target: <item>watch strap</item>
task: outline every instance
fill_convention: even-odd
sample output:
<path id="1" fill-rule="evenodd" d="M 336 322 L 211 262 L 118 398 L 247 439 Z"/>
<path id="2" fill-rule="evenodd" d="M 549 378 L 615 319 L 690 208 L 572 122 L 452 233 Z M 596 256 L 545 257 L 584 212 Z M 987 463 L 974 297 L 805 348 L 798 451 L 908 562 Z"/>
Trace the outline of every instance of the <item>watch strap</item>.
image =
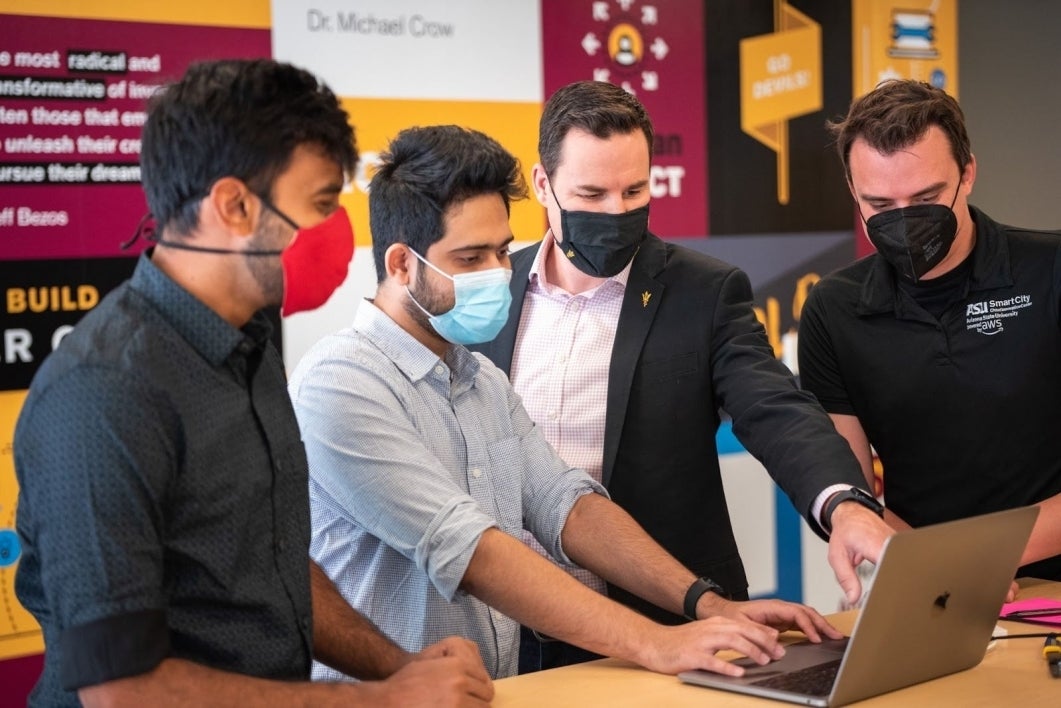
<path id="1" fill-rule="evenodd" d="M 728 598 L 728 595 L 720 585 L 709 578 L 704 577 L 700 577 L 690 586 L 685 595 L 683 606 L 683 613 L 686 618 L 690 620 L 696 620 L 696 607 L 700 598 L 707 592 L 714 592 L 724 598 Z"/>
<path id="2" fill-rule="evenodd" d="M 822 524 L 826 532 L 831 532 L 832 528 L 831 518 L 837 507 L 845 501 L 854 501 L 869 509 L 879 516 L 883 517 L 884 507 L 874 496 L 857 487 L 852 487 L 847 490 L 836 492 L 826 503 L 822 515 Z"/>

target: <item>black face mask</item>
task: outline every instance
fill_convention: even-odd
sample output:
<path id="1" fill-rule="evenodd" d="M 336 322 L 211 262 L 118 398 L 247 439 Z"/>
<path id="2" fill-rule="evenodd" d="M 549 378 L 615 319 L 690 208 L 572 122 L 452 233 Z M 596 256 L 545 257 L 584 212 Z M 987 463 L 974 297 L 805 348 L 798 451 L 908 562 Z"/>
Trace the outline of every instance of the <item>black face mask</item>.
<path id="1" fill-rule="evenodd" d="M 957 191 L 950 207 L 938 204 L 920 205 L 894 209 L 879 213 L 865 221 L 868 237 L 881 256 L 896 269 L 900 276 L 916 284 L 929 271 L 941 262 L 949 252 L 957 233 L 957 221 L 952 208 L 957 198 Z"/>
<path id="2" fill-rule="evenodd" d="M 571 262 L 582 272 L 593 277 L 610 278 L 622 271 L 633 258 L 647 233 L 649 208 L 647 204 L 643 207 L 619 214 L 563 210 L 553 193 L 561 214 L 561 228 L 564 240 L 556 242 Z"/>

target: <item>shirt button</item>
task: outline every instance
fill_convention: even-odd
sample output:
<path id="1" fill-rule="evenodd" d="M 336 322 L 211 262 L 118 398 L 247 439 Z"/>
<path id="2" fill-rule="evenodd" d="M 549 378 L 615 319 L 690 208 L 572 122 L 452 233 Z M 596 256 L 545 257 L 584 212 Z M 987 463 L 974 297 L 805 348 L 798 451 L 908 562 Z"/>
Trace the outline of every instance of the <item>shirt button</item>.
<path id="1" fill-rule="evenodd" d="M 547 415 L 549 420 L 556 420 L 558 416 L 556 411 L 554 409 L 553 411 L 549 411 Z"/>
<path id="2" fill-rule="evenodd" d="M 472 469 L 472 476 L 477 479 L 481 477 L 482 473 L 482 472 L 480 468 L 477 467 Z"/>
<path id="3" fill-rule="evenodd" d="M 278 540 L 275 545 L 276 553 L 281 554 L 284 552 L 286 545 L 283 540 Z"/>
<path id="4" fill-rule="evenodd" d="M 436 374 L 441 375 L 439 376 L 444 375 L 445 371 L 445 368 L 441 365 L 437 365 L 434 370 Z"/>

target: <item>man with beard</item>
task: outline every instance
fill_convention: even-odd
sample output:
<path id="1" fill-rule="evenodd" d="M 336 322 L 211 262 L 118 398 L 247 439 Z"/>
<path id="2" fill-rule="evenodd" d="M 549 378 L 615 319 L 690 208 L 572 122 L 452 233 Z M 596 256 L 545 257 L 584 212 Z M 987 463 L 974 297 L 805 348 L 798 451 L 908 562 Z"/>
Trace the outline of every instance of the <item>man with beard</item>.
<path id="1" fill-rule="evenodd" d="M 720 649 L 736 649 L 762 664 L 781 655 L 777 630 L 800 629 L 815 641 L 838 633 L 809 607 L 773 600 L 730 604 L 724 616 L 701 594 L 686 602 L 695 576 L 661 548 L 585 472 L 562 461 L 530 419 L 503 373 L 465 346 L 491 340 L 506 320 L 509 306 L 509 204 L 526 190 L 517 160 L 488 136 L 453 125 L 404 130 L 391 144 L 370 184 L 370 215 L 378 283 L 374 299 L 360 303 L 353 325 L 317 343 L 298 364 L 289 388 L 309 458 L 313 538 L 310 552 L 346 598 L 406 649 L 413 652 L 445 635 L 458 634 L 475 640 L 489 672 L 496 678 L 517 673 L 520 622 L 599 654 L 622 657 L 663 673 L 702 668 L 739 676 L 742 669 L 713 655 Z M 585 587 L 520 542 L 525 528 L 561 562 L 578 564 L 668 610 L 706 618 L 677 627 L 663 626 Z M 335 670 L 315 665 L 315 678 L 339 678 Z"/>
<path id="2" fill-rule="evenodd" d="M 33 381 L 15 432 L 15 464 L 20 488 L 17 529 L 25 549 L 16 578 L 17 596 L 43 628 L 46 649 L 43 673 L 30 698 L 31 705 L 287 705 L 412 704 L 485 706 L 494 691 L 472 643 L 451 638 L 412 656 L 347 605 L 308 555 L 310 524 L 306 459 L 286 389 L 284 370 L 261 308 L 282 305 L 285 315 L 319 307 L 344 280 L 353 250 L 353 233 L 338 196 L 357 159 L 352 127 L 333 93 L 310 74 L 287 64 L 257 60 L 198 63 L 151 100 L 142 139 L 142 177 L 149 207 L 160 225 L 155 248 L 139 258 L 134 274 L 88 314 L 45 362 Z M 313 657 L 364 679 L 390 679 L 351 685 L 308 684 Z"/>

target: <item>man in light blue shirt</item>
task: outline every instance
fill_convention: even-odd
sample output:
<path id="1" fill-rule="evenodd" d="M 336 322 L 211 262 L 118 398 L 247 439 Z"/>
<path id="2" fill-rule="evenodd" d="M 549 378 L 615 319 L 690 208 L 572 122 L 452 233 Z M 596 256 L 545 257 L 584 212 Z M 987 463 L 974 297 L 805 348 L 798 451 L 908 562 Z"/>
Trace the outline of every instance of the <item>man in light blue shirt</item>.
<path id="1" fill-rule="evenodd" d="M 517 161 L 488 136 L 453 125 L 405 130 L 393 142 L 370 186 L 370 215 L 379 285 L 375 298 L 360 305 L 353 326 L 319 342 L 299 363 L 289 387 L 309 459 L 313 538 L 310 552 L 348 600 L 409 651 L 456 633 L 476 641 L 488 671 L 498 678 L 516 673 L 520 623 L 600 654 L 618 656 L 666 673 L 702 668 L 739 676 L 743 669 L 713 656 L 719 649 L 736 649 L 762 664 L 782 654 L 777 630 L 800 629 L 813 639 L 840 636 L 814 610 L 780 601 L 725 602 L 695 582 L 695 576 L 659 547 L 586 473 L 563 462 L 533 424 L 502 371 L 462 346 L 492 339 L 507 319 L 509 303 L 509 202 L 527 193 Z M 519 536 L 524 527 L 561 563 L 581 566 L 661 606 L 700 620 L 674 627 L 662 626 L 585 587 L 524 545 Z M 314 678 L 337 678 L 332 670 L 317 664 Z"/>

